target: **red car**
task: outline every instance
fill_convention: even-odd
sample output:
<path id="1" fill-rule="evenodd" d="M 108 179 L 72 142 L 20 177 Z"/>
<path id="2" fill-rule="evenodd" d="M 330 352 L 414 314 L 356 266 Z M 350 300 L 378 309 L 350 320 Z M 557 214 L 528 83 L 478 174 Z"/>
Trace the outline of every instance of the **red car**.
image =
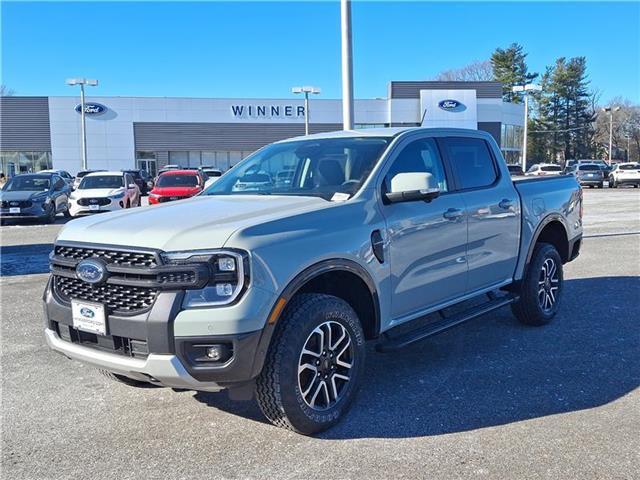
<path id="1" fill-rule="evenodd" d="M 170 170 L 159 175 L 155 183 L 154 187 L 149 193 L 149 204 L 155 204 L 168 202 L 188 198 L 197 194 L 203 190 L 204 184 L 204 180 L 201 174 L 196 170 Z"/>

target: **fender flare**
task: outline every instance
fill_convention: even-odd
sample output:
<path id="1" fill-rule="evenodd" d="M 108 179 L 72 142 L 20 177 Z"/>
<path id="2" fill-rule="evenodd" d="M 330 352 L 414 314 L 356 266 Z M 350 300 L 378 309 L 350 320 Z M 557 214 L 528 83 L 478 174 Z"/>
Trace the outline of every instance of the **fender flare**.
<path id="1" fill-rule="evenodd" d="M 568 230 L 563 217 L 558 213 L 550 213 L 545 217 L 541 220 L 533 234 L 532 239 L 529 245 L 526 260 L 524 267 L 525 272 L 531 260 L 534 250 L 536 244 L 542 232 L 546 226 L 552 222 L 556 221 L 560 223 L 563 228 L 568 242 L 569 240 L 569 235 Z M 564 262 L 568 261 L 568 257 L 567 259 L 563 259 L 563 263 Z"/>
<path id="2" fill-rule="evenodd" d="M 356 275 L 364 282 L 372 296 L 374 305 L 374 337 L 380 334 L 380 304 L 375 282 L 367 270 L 355 261 L 342 258 L 336 258 L 321 261 L 306 268 L 296 275 L 287 285 L 272 305 L 264 327 L 256 350 L 252 372 L 253 376 L 257 376 L 261 370 L 274 332 L 282 313 L 289 302 L 301 288 L 314 278 L 329 272 L 348 272 Z"/>

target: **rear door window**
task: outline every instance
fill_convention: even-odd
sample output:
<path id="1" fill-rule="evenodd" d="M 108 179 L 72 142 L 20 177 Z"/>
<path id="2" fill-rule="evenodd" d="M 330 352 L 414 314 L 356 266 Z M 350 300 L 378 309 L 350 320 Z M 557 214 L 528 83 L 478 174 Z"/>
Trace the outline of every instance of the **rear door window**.
<path id="1" fill-rule="evenodd" d="M 447 157 L 452 167 L 460 189 L 470 189 L 486 187 L 491 185 L 498 179 L 498 172 L 494 161 L 487 144 L 483 139 L 475 138 L 450 137 L 439 140 Z"/>

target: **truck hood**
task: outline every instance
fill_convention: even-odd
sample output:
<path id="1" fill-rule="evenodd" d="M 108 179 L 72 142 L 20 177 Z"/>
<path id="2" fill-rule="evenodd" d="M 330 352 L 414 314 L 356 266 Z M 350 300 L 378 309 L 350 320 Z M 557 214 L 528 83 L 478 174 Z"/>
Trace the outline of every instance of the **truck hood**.
<path id="1" fill-rule="evenodd" d="M 63 241 L 139 247 L 173 251 L 218 248 L 223 246 L 228 239 L 236 230 L 299 213 L 328 207 L 336 205 L 320 198 L 306 197 L 250 195 L 231 195 L 227 196 L 200 196 L 185 200 L 154 206 L 142 207 L 76 219 L 68 223 L 58 236 L 58 240 Z"/>

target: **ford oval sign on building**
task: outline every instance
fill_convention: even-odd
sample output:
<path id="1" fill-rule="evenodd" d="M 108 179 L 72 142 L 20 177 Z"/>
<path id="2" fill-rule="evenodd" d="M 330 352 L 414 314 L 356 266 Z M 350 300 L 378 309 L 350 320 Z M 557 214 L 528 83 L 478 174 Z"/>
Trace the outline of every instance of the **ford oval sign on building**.
<path id="1" fill-rule="evenodd" d="M 453 112 L 461 112 L 466 110 L 466 106 L 462 103 L 456 100 L 451 99 L 447 99 L 439 102 L 438 107 L 443 110 Z"/>
<path id="2" fill-rule="evenodd" d="M 101 104 L 97 103 L 85 103 L 85 115 L 93 115 L 100 114 L 106 112 L 107 107 Z M 76 112 L 81 113 L 82 108 L 80 104 L 75 107 Z"/>

